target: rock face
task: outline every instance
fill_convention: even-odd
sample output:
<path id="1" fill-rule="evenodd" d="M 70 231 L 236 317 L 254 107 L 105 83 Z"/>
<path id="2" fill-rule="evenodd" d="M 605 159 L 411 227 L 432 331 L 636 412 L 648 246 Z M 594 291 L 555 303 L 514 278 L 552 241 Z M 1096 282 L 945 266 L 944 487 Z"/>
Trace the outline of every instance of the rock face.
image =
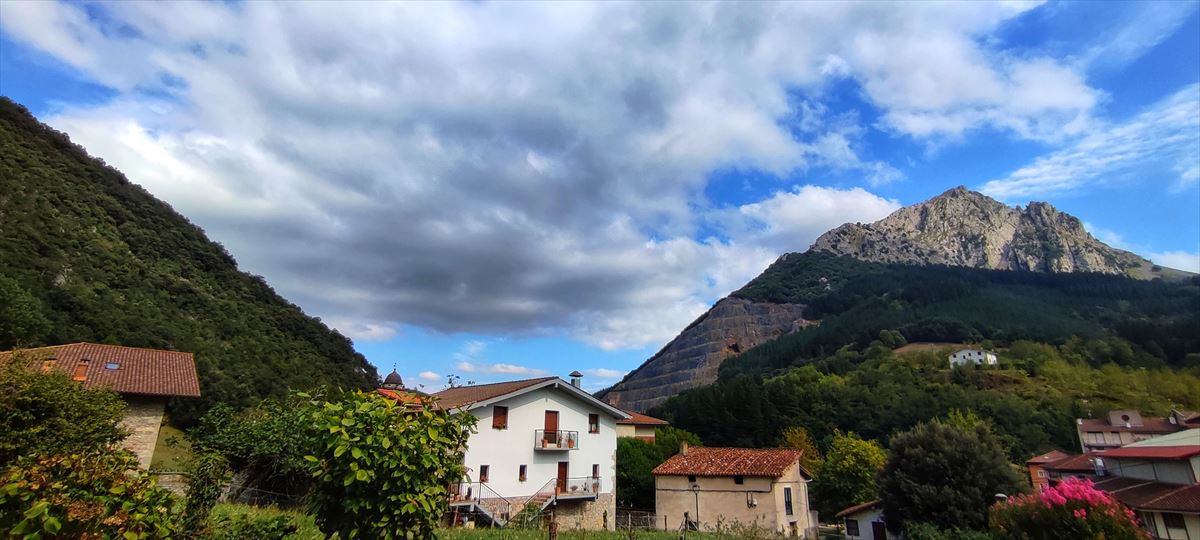
<path id="1" fill-rule="evenodd" d="M 641 366 L 612 387 L 598 393 L 597 397 L 615 406 L 634 411 L 643 412 L 682 391 L 710 384 L 716 380 L 719 367 L 725 360 L 753 347 L 809 324 L 801 315 L 804 306 L 799 304 L 760 303 L 736 298 L 728 297 L 721 300 Z"/>
<path id="2" fill-rule="evenodd" d="M 939 264 L 993 269 L 1056 272 L 1095 272 L 1146 277 L 1152 264 L 1132 253 L 1112 248 L 1093 238 L 1077 218 L 1060 212 L 1047 203 L 1035 202 L 1024 208 L 1007 206 L 982 194 L 958 187 L 928 201 L 900 209 L 882 220 L 871 224 L 845 224 L 826 233 L 817 239 L 811 249 L 875 262 L 917 264 Z"/>

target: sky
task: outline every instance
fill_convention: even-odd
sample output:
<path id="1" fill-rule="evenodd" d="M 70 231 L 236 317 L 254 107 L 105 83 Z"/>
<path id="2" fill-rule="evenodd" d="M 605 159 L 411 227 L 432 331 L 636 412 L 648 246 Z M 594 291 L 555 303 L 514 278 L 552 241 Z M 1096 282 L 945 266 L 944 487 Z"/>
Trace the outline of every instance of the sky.
<path id="1" fill-rule="evenodd" d="M 650 356 L 716 301 L 745 283 L 783 253 L 805 250 L 822 232 L 846 222 L 869 222 L 962 184 L 1015 206 L 1043 200 L 1082 219 L 1099 239 L 1168 266 L 1200 272 L 1200 2 L 920 3 L 621 3 L 26 2 L 0 1 L 0 91 L 168 203 L 226 247 L 245 271 L 264 276 L 279 293 L 342 332 L 384 374 L 395 368 L 411 386 L 439 389 L 450 374 L 478 383 L 582 370 L 589 391 L 607 387 Z"/>

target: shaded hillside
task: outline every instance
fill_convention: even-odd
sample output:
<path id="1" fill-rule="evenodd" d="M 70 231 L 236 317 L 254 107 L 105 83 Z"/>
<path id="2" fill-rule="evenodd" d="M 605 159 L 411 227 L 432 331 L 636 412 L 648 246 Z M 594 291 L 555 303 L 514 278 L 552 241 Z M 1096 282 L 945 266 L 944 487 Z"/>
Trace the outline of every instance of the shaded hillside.
<path id="1" fill-rule="evenodd" d="M 92 341 L 195 352 L 204 398 L 172 404 L 176 420 L 186 424 L 214 402 L 248 405 L 265 396 L 282 395 L 289 388 L 306 388 L 324 384 L 358 388 L 373 385 L 378 375 L 347 339 L 277 295 L 260 277 L 240 272 L 229 253 L 171 208 L 52 129 L 41 124 L 21 106 L 0 97 L 0 304 L 21 305 L 20 309 L 0 310 L 0 347 Z"/>

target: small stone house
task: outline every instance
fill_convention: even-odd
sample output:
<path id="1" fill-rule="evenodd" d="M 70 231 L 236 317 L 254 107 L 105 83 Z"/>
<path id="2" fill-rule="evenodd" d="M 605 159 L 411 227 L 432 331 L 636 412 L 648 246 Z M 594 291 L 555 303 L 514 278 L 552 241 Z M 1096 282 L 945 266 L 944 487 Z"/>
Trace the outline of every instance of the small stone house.
<path id="1" fill-rule="evenodd" d="M 951 367 L 963 365 L 996 365 L 998 361 L 998 356 L 994 352 L 977 349 L 962 349 L 953 353 L 949 357 L 949 363 Z"/>
<path id="2" fill-rule="evenodd" d="M 55 370 L 68 373 L 85 388 L 107 387 L 120 394 L 127 404 L 127 413 L 122 425 L 130 434 L 121 444 L 136 455 L 142 468 L 148 468 L 153 458 L 167 400 L 178 397 L 200 397 L 200 389 L 192 353 L 89 343 L 75 343 L 0 353 L 0 362 L 7 360 L 16 352 L 28 353 L 43 371 Z"/>
<path id="3" fill-rule="evenodd" d="M 617 437 L 630 437 L 639 439 L 651 443 L 655 442 L 655 432 L 656 428 L 670 425 L 667 421 L 632 411 L 624 411 L 631 416 L 627 419 L 621 419 L 617 421 Z"/>
<path id="4" fill-rule="evenodd" d="M 799 463 L 801 451 L 789 449 L 716 448 L 712 447 L 690 448 L 684 443 L 679 453 L 654 469 L 657 519 L 669 530 L 685 527 L 706 531 L 714 531 L 735 525 L 762 528 L 791 536 L 815 535 L 816 521 L 810 513 L 807 486 L 812 477 Z"/>
<path id="5" fill-rule="evenodd" d="M 844 536 L 845 540 L 893 540 L 899 537 L 888 532 L 885 523 L 882 513 L 882 506 L 880 501 L 876 500 L 846 508 L 839 512 L 836 517 L 843 520 L 845 525 Z"/>

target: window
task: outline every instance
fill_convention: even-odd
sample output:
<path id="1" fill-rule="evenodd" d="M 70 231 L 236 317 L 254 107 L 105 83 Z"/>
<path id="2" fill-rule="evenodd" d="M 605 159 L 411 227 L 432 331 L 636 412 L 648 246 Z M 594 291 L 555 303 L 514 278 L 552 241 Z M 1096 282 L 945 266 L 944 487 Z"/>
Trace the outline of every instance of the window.
<path id="1" fill-rule="evenodd" d="M 73 380 L 78 381 L 85 381 L 86 379 L 89 360 L 84 359 L 80 361 L 77 365 L 73 374 Z"/>
<path id="2" fill-rule="evenodd" d="M 600 465 L 598 464 L 593 464 L 592 469 L 592 477 L 595 478 L 599 478 L 600 474 Z"/>
<path id="3" fill-rule="evenodd" d="M 495 429 L 507 429 L 508 409 L 506 406 L 493 406 L 492 423 L 492 427 Z"/>
<path id="4" fill-rule="evenodd" d="M 479 471 L 479 480 L 481 483 L 485 483 L 489 481 L 489 475 L 490 469 L 489 465 L 481 465 Z"/>
<path id="5" fill-rule="evenodd" d="M 1040 478 L 1045 478 L 1047 475 L 1045 470 L 1038 470 L 1037 472 L 1037 476 Z"/>
<path id="6" fill-rule="evenodd" d="M 1167 513 L 1165 512 L 1161 514 L 1162 516 L 1164 525 L 1168 530 L 1173 529 L 1177 529 L 1186 530 L 1186 525 L 1182 514 L 1176 513 Z"/>
<path id="7" fill-rule="evenodd" d="M 520 482 L 525 482 L 527 479 L 527 465 L 523 464 L 519 466 L 519 478 L 518 478 Z"/>
<path id="8" fill-rule="evenodd" d="M 600 427 L 599 414 L 593 414 L 588 415 L 589 429 L 589 433 L 599 433 Z"/>
<path id="9" fill-rule="evenodd" d="M 105 364 L 105 368 L 109 370 L 116 370 L 120 368 L 120 364 L 116 362 L 108 362 Z"/>
<path id="10" fill-rule="evenodd" d="M 846 531 L 847 536 L 860 536 L 859 528 L 858 520 L 849 519 L 845 519 Z"/>
<path id="11" fill-rule="evenodd" d="M 733 480 L 735 484 L 739 485 L 743 485 L 744 483 L 744 477 L 742 476 L 734 476 Z"/>
<path id="12" fill-rule="evenodd" d="M 689 475 L 688 478 L 688 482 L 690 483 L 694 483 L 697 481 L 695 475 Z"/>
<path id="13" fill-rule="evenodd" d="M 793 515 L 793 510 L 792 491 L 790 487 L 784 487 L 784 497 L 785 511 L 786 515 Z"/>

